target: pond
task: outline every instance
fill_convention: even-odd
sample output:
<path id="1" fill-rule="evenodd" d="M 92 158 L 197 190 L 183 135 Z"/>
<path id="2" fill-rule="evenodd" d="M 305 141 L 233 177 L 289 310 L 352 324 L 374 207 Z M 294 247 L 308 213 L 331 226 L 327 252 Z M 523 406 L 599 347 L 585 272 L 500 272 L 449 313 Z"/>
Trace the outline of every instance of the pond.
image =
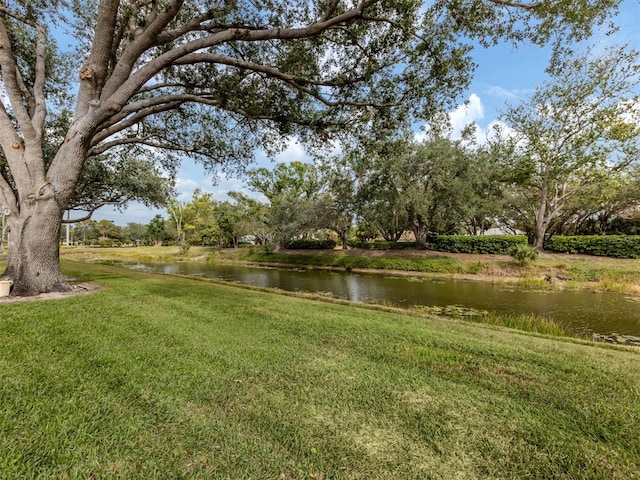
<path id="1" fill-rule="evenodd" d="M 476 310 L 492 311 L 501 314 L 533 314 L 552 319 L 574 332 L 609 334 L 613 332 L 625 335 L 640 336 L 640 298 L 607 292 L 595 293 L 584 291 L 545 291 L 491 284 L 487 282 L 440 279 L 317 270 L 305 270 L 193 262 L 122 265 L 130 268 L 172 274 L 202 276 L 261 287 L 276 288 L 291 291 L 310 292 L 358 302 L 380 303 L 404 307 L 419 305 L 444 307 L 454 305 Z"/>

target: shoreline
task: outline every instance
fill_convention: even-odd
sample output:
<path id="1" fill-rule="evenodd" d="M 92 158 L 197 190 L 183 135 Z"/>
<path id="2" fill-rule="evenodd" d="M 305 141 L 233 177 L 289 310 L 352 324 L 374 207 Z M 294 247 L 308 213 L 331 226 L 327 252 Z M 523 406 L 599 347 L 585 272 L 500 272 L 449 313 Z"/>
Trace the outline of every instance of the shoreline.
<path id="1" fill-rule="evenodd" d="M 640 297 L 640 259 L 621 259 L 542 252 L 536 261 L 525 266 L 517 266 L 508 255 L 468 254 L 432 251 L 394 250 L 287 250 L 270 254 L 257 253 L 254 248 L 218 249 L 211 247 L 193 246 L 186 255 L 180 255 L 178 247 L 147 247 L 113 248 L 70 247 L 61 249 L 61 257 L 85 261 L 120 261 L 124 262 L 169 261 L 200 261 L 243 264 L 271 267 L 308 269 L 430 278 L 446 278 L 458 280 L 483 282 L 553 290 L 583 290 L 597 292 L 610 292 Z"/>

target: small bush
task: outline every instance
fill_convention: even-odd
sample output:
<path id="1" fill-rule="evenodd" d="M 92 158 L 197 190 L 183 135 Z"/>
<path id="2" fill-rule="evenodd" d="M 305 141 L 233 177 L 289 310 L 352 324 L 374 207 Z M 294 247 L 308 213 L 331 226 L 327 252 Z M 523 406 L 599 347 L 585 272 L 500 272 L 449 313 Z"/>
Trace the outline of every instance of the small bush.
<path id="1" fill-rule="evenodd" d="M 273 254 L 276 250 L 277 246 L 274 242 L 270 241 L 265 241 L 267 242 L 262 243 L 259 247 L 262 253 L 267 254 Z"/>
<path id="2" fill-rule="evenodd" d="M 109 239 L 100 239 L 97 244 L 101 247 L 112 247 L 114 242 L 113 240 Z"/>
<path id="3" fill-rule="evenodd" d="M 291 241 L 286 244 L 286 249 L 333 249 L 336 247 L 336 242 L 333 240 L 326 240 L 304 239 L 300 239 Z"/>
<path id="4" fill-rule="evenodd" d="M 545 249 L 559 253 L 584 254 L 617 258 L 640 258 L 640 236 L 612 235 L 603 236 L 597 235 L 589 236 L 552 236 L 545 244 Z"/>
<path id="5" fill-rule="evenodd" d="M 518 244 L 511 247 L 508 252 L 517 264 L 523 266 L 536 260 L 538 256 L 538 251 L 536 247 L 531 246 L 527 244 Z"/>
<path id="6" fill-rule="evenodd" d="M 354 240 L 348 242 L 348 246 L 352 248 L 360 249 L 375 250 L 389 250 L 394 242 L 391 242 L 384 240 L 364 241 Z"/>

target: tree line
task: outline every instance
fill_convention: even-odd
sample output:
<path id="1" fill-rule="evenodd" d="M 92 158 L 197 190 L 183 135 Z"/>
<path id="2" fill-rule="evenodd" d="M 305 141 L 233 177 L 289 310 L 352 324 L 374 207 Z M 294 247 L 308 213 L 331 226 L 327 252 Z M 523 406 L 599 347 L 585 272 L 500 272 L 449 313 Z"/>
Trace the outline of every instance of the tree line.
<path id="1" fill-rule="evenodd" d="M 507 232 L 525 232 L 534 246 L 543 249 L 545 240 L 554 235 L 640 234 L 640 102 L 636 91 L 640 81 L 639 53 L 624 47 L 608 47 L 599 52 L 588 50 L 579 56 L 571 53 L 558 57 L 549 69 L 551 79 L 538 87 L 530 97 L 507 107 L 497 125 L 482 139 L 470 126 L 457 141 L 451 138 L 446 122 L 432 122 L 420 141 L 412 130 L 380 131 L 351 145 L 345 143 L 337 154 L 318 157 L 314 163 L 295 162 L 247 170 L 247 184 L 263 201 L 232 191 L 230 201 L 217 202 L 208 194 L 197 190 L 189 202 L 169 201 L 168 222 L 179 244 L 237 245 L 242 237 L 250 236 L 253 241 L 279 249 L 295 238 L 318 238 L 331 232 L 346 249 L 350 237 L 365 240 L 380 237 L 394 243 L 409 231 L 419 247 L 425 247 L 429 234 L 480 234 L 495 226 Z"/>

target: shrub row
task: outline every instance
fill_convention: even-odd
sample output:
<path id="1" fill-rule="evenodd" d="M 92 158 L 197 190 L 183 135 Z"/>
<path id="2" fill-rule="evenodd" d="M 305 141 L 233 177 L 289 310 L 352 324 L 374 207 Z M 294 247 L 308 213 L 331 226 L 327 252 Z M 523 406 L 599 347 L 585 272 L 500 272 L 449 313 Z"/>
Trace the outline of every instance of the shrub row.
<path id="1" fill-rule="evenodd" d="M 585 254 L 618 258 L 640 258 L 640 236 L 610 235 L 606 236 L 598 235 L 590 236 L 552 236 L 545 244 L 545 249 L 551 251 L 559 253 L 580 254 Z"/>
<path id="2" fill-rule="evenodd" d="M 527 244 L 527 237 L 523 235 L 514 236 L 510 235 L 490 235 L 482 236 L 460 235 L 442 235 L 430 237 L 426 245 L 428 249 L 433 250 L 456 253 L 501 254 L 507 254 L 510 248 L 516 245 Z M 416 242 L 390 242 L 377 240 L 372 242 L 350 242 L 348 245 L 354 248 L 384 250 L 395 249 L 417 249 Z"/>
<path id="3" fill-rule="evenodd" d="M 336 246 L 336 242 L 333 240 L 326 240 L 304 239 L 299 239 L 291 241 L 286 244 L 286 249 L 334 249 Z"/>
<path id="4" fill-rule="evenodd" d="M 355 241 L 349 241 L 349 247 L 354 248 L 360 249 L 381 250 L 388 250 L 392 249 L 396 250 L 405 249 L 416 249 L 417 247 L 416 242 L 391 242 L 383 240 L 376 240 L 369 242 L 363 242 L 353 240 Z"/>
<path id="5" fill-rule="evenodd" d="M 443 235 L 434 237 L 429 239 L 428 248 L 435 250 L 456 253 L 491 254 L 507 254 L 510 249 L 516 245 L 527 244 L 527 237 L 523 235 L 485 235 L 481 236 L 461 235 Z"/>

